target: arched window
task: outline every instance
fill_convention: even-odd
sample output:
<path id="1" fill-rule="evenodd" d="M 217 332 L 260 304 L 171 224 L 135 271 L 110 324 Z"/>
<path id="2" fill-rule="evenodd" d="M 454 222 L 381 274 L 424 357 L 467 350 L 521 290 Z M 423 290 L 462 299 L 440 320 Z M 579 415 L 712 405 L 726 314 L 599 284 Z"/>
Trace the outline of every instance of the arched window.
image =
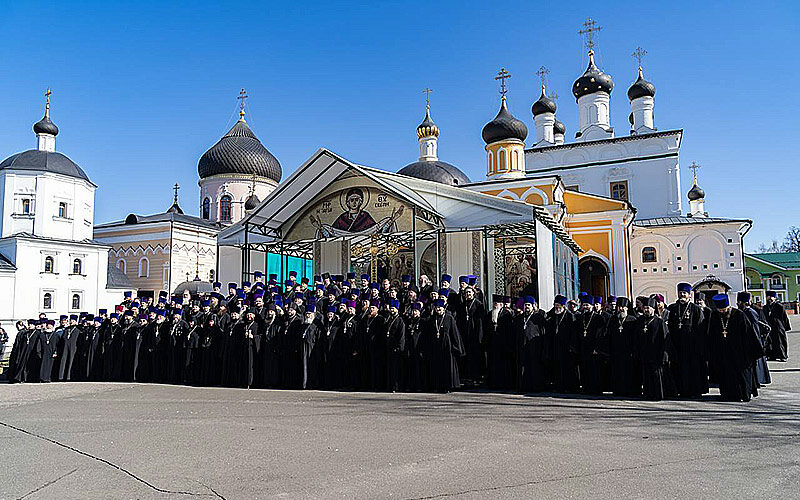
<path id="1" fill-rule="evenodd" d="M 67 203 L 63 202 L 59 202 L 58 211 L 58 217 L 61 218 L 67 218 Z"/>
<path id="2" fill-rule="evenodd" d="M 80 259 L 76 258 L 73 262 L 73 274 L 79 275 L 82 274 L 82 263 Z"/>
<path id="3" fill-rule="evenodd" d="M 43 309 L 48 310 L 52 309 L 52 294 L 48 292 L 43 295 Z"/>
<path id="4" fill-rule="evenodd" d="M 518 150 L 517 152 L 516 150 L 512 152 L 512 165 L 515 170 L 519 169 L 519 157 Z"/>
<path id="5" fill-rule="evenodd" d="M 139 269 L 138 276 L 141 277 L 149 277 L 149 261 L 146 257 L 142 257 L 139 261 Z"/>
<path id="6" fill-rule="evenodd" d="M 771 284 L 774 285 L 781 285 L 782 283 L 782 279 L 780 275 L 773 275 L 771 278 Z"/>
<path id="7" fill-rule="evenodd" d="M 223 195 L 220 200 L 220 221 L 227 222 L 231 222 L 231 210 L 232 198 L 228 195 Z"/>
<path id="8" fill-rule="evenodd" d="M 49 256 L 46 256 L 44 262 L 44 272 L 47 273 L 53 273 L 54 271 L 54 261 L 53 257 Z"/>
<path id="9" fill-rule="evenodd" d="M 80 309 L 81 305 L 81 299 L 80 295 L 76 293 L 72 295 L 71 305 L 72 310 L 76 310 Z"/>
<path id="10" fill-rule="evenodd" d="M 505 150 L 500 150 L 499 153 L 498 165 L 498 169 L 499 171 L 503 171 L 507 170 L 507 163 L 506 154 Z"/>
<path id="11" fill-rule="evenodd" d="M 656 250 L 653 246 L 643 247 L 642 254 L 642 263 L 653 263 L 657 261 L 657 255 Z"/>
<path id="12" fill-rule="evenodd" d="M 488 170 L 489 172 L 493 172 L 494 168 L 493 163 L 493 154 L 490 150 L 487 154 L 488 160 Z"/>
<path id="13" fill-rule="evenodd" d="M 22 213 L 25 214 L 30 214 L 31 212 L 31 200 L 29 199 L 23 199 L 22 202 Z"/>
<path id="14" fill-rule="evenodd" d="M 116 267 L 121 271 L 124 273 L 126 273 L 126 261 L 123 259 L 119 259 L 116 264 Z"/>
<path id="15" fill-rule="evenodd" d="M 206 220 L 210 219 L 210 201 L 208 197 L 205 197 L 202 203 L 202 218 Z"/>

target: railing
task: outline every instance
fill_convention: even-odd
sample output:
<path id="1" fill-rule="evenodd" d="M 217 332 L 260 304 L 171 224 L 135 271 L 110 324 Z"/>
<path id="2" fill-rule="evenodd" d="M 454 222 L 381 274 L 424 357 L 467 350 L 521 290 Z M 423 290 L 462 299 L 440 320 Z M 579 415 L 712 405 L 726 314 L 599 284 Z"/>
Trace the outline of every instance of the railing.
<path id="1" fill-rule="evenodd" d="M 776 283 L 770 283 L 770 289 L 773 290 L 786 290 L 786 283 L 774 284 Z"/>
<path id="2" fill-rule="evenodd" d="M 749 283 L 746 288 L 750 290 L 760 290 L 764 289 L 764 285 L 761 283 Z"/>

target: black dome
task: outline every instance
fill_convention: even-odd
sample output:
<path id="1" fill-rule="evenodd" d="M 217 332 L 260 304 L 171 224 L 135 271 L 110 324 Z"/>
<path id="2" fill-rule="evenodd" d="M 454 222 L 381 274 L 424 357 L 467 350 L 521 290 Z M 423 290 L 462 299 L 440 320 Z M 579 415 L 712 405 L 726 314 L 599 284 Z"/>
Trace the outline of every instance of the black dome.
<path id="1" fill-rule="evenodd" d="M 220 174 L 242 174 L 250 176 L 255 175 L 268 178 L 276 182 L 280 182 L 282 175 L 281 165 L 278 161 L 261 143 L 243 119 L 239 121 L 222 138 L 201 157 L 198 164 L 198 173 L 201 179 Z"/>
<path id="2" fill-rule="evenodd" d="M 561 122 L 556 118 L 553 128 L 554 134 L 555 135 L 559 134 L 564 135 L 566 131 L 564 124 Z"/>
<path id="3" fill-rule="evenodd" d="M 66 156 L 58 152 L 52 152 L 40 150 L 28 150 L 16 154 L 4 160 L 0 165 L 0 170 L 7 169 L 29 170 L 55 173 L 82 179 L 90 182 L 88 176 L 79 166 Z"/>
<path id="4" fill-rule="evenodd" d="M 650 97 L 654 97 L 655 93 L 655 86 L 650 82 L 646 81 L 643 77 L 642 69 L 639 68 L 638 78 L 627 91 L 628 98 L 632 101 L 638 98 L 649 96 Z"/>
<path id="5" fill-rule="evenodd" d="M 688 193 L 688 200 L 693 201 L 704 199 L 706 193 L 695 183 L 692 188 Z"/>
<path id="6" fill-rule="evenodd" d="M 583 96 L 597 92 L 603 92 L 610 94 L 613 89 L 614 85 L 611 77 L 597 68 L 594 61 L 594 55 L 591 51 L 589 54 L 589 64 L 584 74 L 575 81 L 572 90 L 576 100 Z"/>
<path id="7" fill-rule="evenodd" d="M 500 110 L 494 119 L 485 125 L 482 131 L 482 137 L 486 144 L 508 139 L 516 139 L 523 141 L 526 139 L 528 132 L 526 125 L 521 121 L 515 118 L 507 109 L 505 98 L 502 101 Z"/>
<path id="8" fill-rule="evenodd" d="M 419 139 L 426 137 L 438 137 L 440 132 L 438 128 L 431 118 L 430 115 L 430 108 L 426 106 L 426 113 L 425 117 L 423 121 L 417 128 L 417 135 Z"/>
<path id="9" fill-rule="evenodd" d="M 458 186 L 470 183 L 470 179 L 461 170 L 454 166 L 445 162 L 436 160 L 434 161 L 419 161 L 409 164 L 398 171 L 399 174 L 449 185 Z"/>
<path id="10" fill-rule="evenodd" d="M 252 210 L 255 209 L 259 204 L 260 206 L 261 201 L 255 194 L 251 194 L 247 199 L 244 206 L 246 211 Z"/>
<path id="11" fill-rule="evenodd" d="M 555 113 L 557 108 L 555 102 L 545 95 L 545 91 L 543 86 L 542 89 L 542 93 L 540 97 L 532 106 L 532 114 L 535 116 L 545 113 Z"/>
<path id="12" fill-rule="evenodd" d="M 39 121 L 35 123 L 33 127 L 33 131 L 37 134 L 49 134 L 55 136 L 59 133 L 59 129 L 50 119 L 48 114 L 44 114 L 46 115 Z"/>

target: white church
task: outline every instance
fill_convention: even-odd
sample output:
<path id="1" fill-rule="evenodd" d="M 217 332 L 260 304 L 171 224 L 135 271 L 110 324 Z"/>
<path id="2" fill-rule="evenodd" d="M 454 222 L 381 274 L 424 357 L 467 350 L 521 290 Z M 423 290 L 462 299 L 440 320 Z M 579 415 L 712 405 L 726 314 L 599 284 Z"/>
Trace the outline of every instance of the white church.
<path id="1" fill-rule="evenodd" d="M 0 302 L 0 322 L 12 338 L 16 332 L 12 322 L 20 319 L 37 318 L 41 312 L 56 320 L 59 314 L 77 314 L 84 311 L 96 314 L 99 308 L 111 308 L 122 300 L 124 291 L 132 289 L 125 275 L 108 265 L 109 246 L 99 243 L 93 239 L 95 185 L 78 165 L 65 155 L 55 150 L 58 128 L 50 119 L 48 90 L 44 117 L 33 126 L 38 147 L 12 155 L 0 163 L 0 190 L 2 197 L 0 208 L 0 288 L 3 298 Z"/>

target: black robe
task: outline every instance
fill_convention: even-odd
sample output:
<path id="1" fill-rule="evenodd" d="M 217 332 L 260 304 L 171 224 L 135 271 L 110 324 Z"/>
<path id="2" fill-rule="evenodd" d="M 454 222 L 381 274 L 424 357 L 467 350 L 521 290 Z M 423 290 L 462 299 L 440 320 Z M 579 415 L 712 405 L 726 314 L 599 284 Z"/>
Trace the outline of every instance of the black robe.
<path id="1" fill-rule="evenodd" d="M 221 350 L 221 383 L 223 386 L 232 387 L 239 385 L 239 360 L 237 356 L 237 343 L 234 332 L 242 321 L 241 317 L 237 319 L 231 319 L 223 329 L 220 346 Z"/>
<path id="2" fill-rule="evenodd" d="M 403 318 L 399 314 L 396 316 L 390 316 L 386 322 L 386 334 L 387 384 L 386 389 L 391 392 L 399 391 L 402 387 L 403 379 L 404 358 L 405 356 L 406 326 Z"/>
<path id="3" fill-rule="evenodd" d="M 36 355 L 39 359 L 39 382 L 51 382 L 52 378 L 53 367 L 58 355 L 58 346 L 59 340 L 55 331 L 49 331 L 43 330 L 38 333 L 36 348 Z"/>
<path id="4" fill-rule="evenodd" d="M 199 357 L 197 352 L 200 338 L 198 325 L 189 325 L 181 339 L 181 349 L 183 356 L 183 362 L 181 368 L 181 380 L 184 385 L 193 385 L 197 383 L 197 378 L 199 371 Z"/>
<path id="5" fill-rule="evenodd" d="M 573 348 L 573 340 L 575 325 L 575 316 L 565 308 L 562 314 L 556 314 L 552 308 L 546 315 L 545 324 L 548 340 L 551 345 L 552 359 L 552 380 L 556 391 L 575 393 L 579 390 L 579 365 L 577 352 Z"/>
<path id="6" fill-rule="evenodd" d="M 73 366 L 76 358 L 78 341 L 81 332 L 77 325 L 69 325 L 63 329 L 60 341 L 61 342 L 58 380 L 65 381 L 70 381 L 72 377 Z"/>
<path id="7" fill-rule="evenodd" d="M 222 333 L 219 324 L 215 321 L 213 325 L 209 324 L 207 319 L 204 327 L 200 329 L 199 335 L 198 348 L 199 354 L 197 378 L 196 383 L 199 385 L 208 386 L 217 385 L 219 378 L 217 371 L 218 365 L 218 355 L 216 351 L 220 348 L 220 340 Z"/>
<path id="8" fill-rule="evenodd" d="M 414 392 L 423 390 L 426 385 L 427 379 L 422 349 L 421 339 L 423 319 L 419 318 L 409 317 L 405 319 L 405 332 L 406 372 L 403 390 Z"/>
<path id="9" fill-rule="evenodd" d="M 771 304 L 764 304 L 763 311 L 768 323 L 771 328 L 767 355 L 768 359 L 775 360 L 786 360 L 788 357 L 788 348 L 786 331 L 790 330 L 789 319 L 782 304 L 776 301 Z"/>
<path id="10" fill-rule="evenodd" d="M 637 352 L 642 372 L 643 394 L 645 398 L 652 400 L 661 400 L 669 396 L 671 384 L 668 379 L 669 375 L 667 347 L 667 333 L 664 320 L 656 314 L 651 317 L 643 315 L 637 319 L 638 334 L 637 339 Z"/>
<path id="11" fill-rule="evenodd" d="M 762 334 L 761 327 L 762 323 L 766 324 L 761 312 L 750 306 L 743 310 L 751 326 L 755 331 L 763 349 L 765 335 Z M 766 356 L 762 356 L 755 361 L 754 368 L 754 373 L 756 380 L 756 384 L 763 386 L 771 383 L 771 376 L 769 370 Z"/>
<path id="12" fill-rule="evenodd" d="M 338 318 L 334 318 L 331 322 L 326 319 L 322 326 L 319 341 L 322 347 L 324 357 L 323 362 L 323 373 L 321 379 L 321 386 L 326 389 L 333 390 L 340 389 L 343 385 L 344 376 L 342 355 L 344 354 L 343 347 L 342 323 Z"/>
<path id="13" fill-rule="evenodd" d="M 457 360 L 464 353 L 463 346 L 454 317 L 446 310 L 444 316 L 433 315 L 427 319 L 423 328 L 424 342 L 423 354 L 428 367 L 427 372 L 429 377 L 427 390 L 439 392 L 448 392 L 461 386 Z"/>
<path id="14" fill-rule="evenodd" d="M 523 392 L 542 392 L 545 388 L 546 377 L 545 364 L 550 357 L 545 334 L 545 314 L 541 311 L 536 311 L 529 314 L 523 313 L 515 318 L 514 330 L 516 338 L 517 378 L 519 385 L 516 389 Z"/>
<path id="15" fill-rule="evenodd" d="M 753 372 L 755 360 L 764 355 L 763 349 L 755 331 L 747 320 L 744 313 L 738 309 L 730 308 L 728 315 L 723 315 L 719 310 L 712 311 L 709 328 L 710 360 L 715 366 L 721 398 L 727 401 L 749 401 L 753 395 L 757 395 L 757 389 Z"/>
<path id="16" fill-rule="evenodd" d="M 292 363 L 289 368 L 289 387 L 304 389 L 308 387 L 309 374 L 309 370 L 314 368 L 310 366 L 311 356 L 314 344 L 319 335 L 318 326 L 314 323 L 307 323 L 301 320 L 291 321 L 287 334 L 288 336 L 289 349 Z"/>
<path id="17" fill-rule="evenodd" d="M 490 388 L 498 390 L 509 390 L 514 387 L 515 371 L 515 356 L 514 313 L 507 308 L 502 308 L 498 312 L 495 319 L 493 311 L 487 315 L 487 333 L 485 340 L 488 357 L 488 384 Z"/>
<path id="18" fill-rule="evenodd" d="M 452 306 L 455 312 L 458 330 L 464 344 L 465 355 L 459 359 L 459 369 L 461 377 L 476 383 L 485 377 L 486 363 L 486 358 L 483 327 L 485 322 L 486 312 L 485 305 L 476 299 L 469 301 L 458 293 Z"/>
<path id="19" fill-rule="evenodd" d="M 149 325 L 131 324 L 132 325 L 123 327 L 122 332 L 125 346 L 123 352 L 124 366 L 123 368 L 122 379 L 126 381 L 143 381 L 145 373 L 142 352 L 142 347 Z"/>
<path id="20" fill-rule="evenodd" d="M 573 340 L 575 348 L 580 357 L 580 380 L 584 393 L 596 395 L 601 394 L 607 385 L 607 370 L 609 354 L 608 341 L 605 331 L 605 324 L 602 314 L 592 310 L 588 312 L 583 312 L 576 317 L 576 324 L 573 330 Z"/>
<path id="21" fill-rule="evenodd" d="M 149 377 L 150 381 L 158 383 L 170 383 L 171 349 L 171 324 L 165 320 L 160 323 L 156 322 L 149 331 L 149 335 L 147 342 L 148 355 L 150 359 L 150 364 Z"/>
<path id="22" fill-rule="evenodd" d="M 107 381 L 121 381 L 124 361 L 123 359 L 124 341 L 123 325 L 107 322 L 101 327 L 103 330 L 103 379 Z"/>
<path id="23" fill-rule="evenodd" d="M 33 329 L 23 329 L 18 332 L 10 355 L 9 368 L 10 378 L 12 382 L 27 382 L 33 380 L 37 374 L 29 373 L 31 365 L 31 354 L 34 353 L 38 336 L 37 330 Z"/>
<path id="24" fill-rule="evenodd" d="M 612 392 L 618 396 L 637 396 L 642 394 L 641 372 L 636 351 L 637 341 L 637 318 L 629 314 L 622 320 L 615 314 L 608 321 L 606 328 L 609 341 L 610 359 L 610 383 Z"/>
<path id="25" fill-rule="evenodd" d="M 709 391 L 707 363 L 706 333 L 703 309 L 691 302 L 684 304 L 677 302 L 670 305 L 668 309 L 670 313 L 667 320 L 668 330 L 670 361 L 671 374 L 675 383 L 678 394 L 683 397 L 697 397 Z"/>
<path id="26" fill-rule="evenodd" d="M 249 322 L 245 320 L 237 324 L 234 330 L 233 335 L 238 346 L 239 370 L 239 385 L 243 387 L 250 388 L 254 383 L 254 377 L 257 370 L 257 364 L 260 353 L 261 345 L 261 337 L 258 329 L 258 325 L 255 321 Z"/>

